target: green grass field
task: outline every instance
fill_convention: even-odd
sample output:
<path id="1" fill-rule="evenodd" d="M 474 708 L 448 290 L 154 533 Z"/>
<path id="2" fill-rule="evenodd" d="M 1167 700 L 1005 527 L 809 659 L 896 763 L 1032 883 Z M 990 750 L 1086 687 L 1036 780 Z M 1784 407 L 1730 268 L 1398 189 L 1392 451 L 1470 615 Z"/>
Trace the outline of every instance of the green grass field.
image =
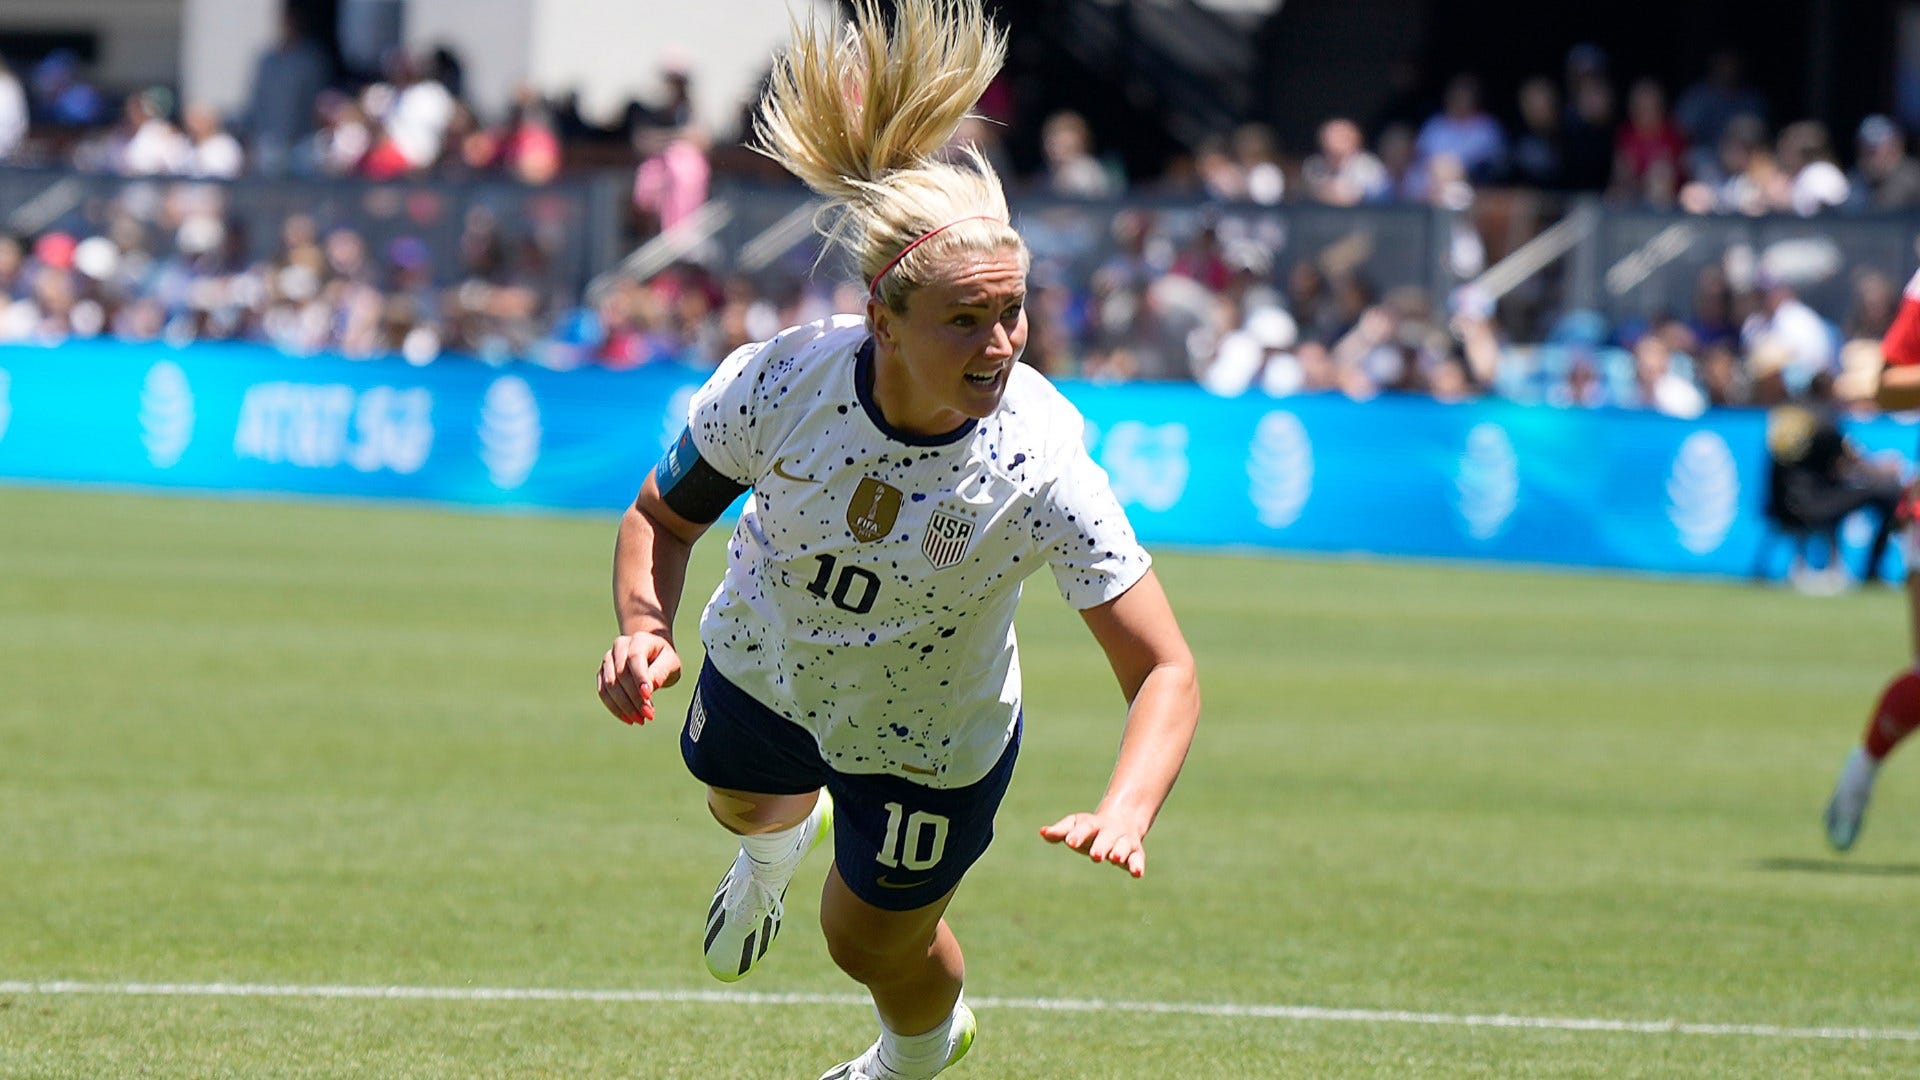
<path id="1" fill-rule="evenodd" d="M 1826 855 L 1817 819 L 1835 770 L 1881 682 L 1906 656 L 1901 601 L 1889 590 L 1822 600 L 1747 586 L 1431 566 L 1163 554 L 1158 565 L 1201 662 L 1207 713 L 1184 779 L 1150 841 L 1150 875 L 1137 883 L 1041 844 L 1036 827 L 1099 797 L 1122 711 L 1103 658 L 1044 573 L 1032 582 L 1022 623 L 1029 735 L 995 843 L 953 905 L 982 1036 L 955 1078 L 1906 1076 L 1920 1074 L 1920 766 L 1895 758 L 1854 855 Z M 612 629 L 605 587 L 614 520 L 0 488 L 0 1077 L 487 1077 L 808 1079 L 867 1044 L 872 1024 L 811 928 L 824 860 L 802 869 L 779 948 L 739 991 L 798 996 L 789 1002 L 715 997 L 698 955 L 701 915 L 732 850 L 680 766 L 675 736 L 684 690 L 664 694 L 663 723 L 628 729 L 599 709 L 591 675 Z M 1042 1009 L 1063 999 L 1356 1010 L 1343 1014 Z M 442 988 L 425 997 L 215 994 L 211 984 L 305 988 Z M 1694 1032 L 1488 1025 L 1463 1017 L 1712 1024 Z M 715 537 L 697 557 L 683 641 L 721 562 Z M 487 998 L 476 990 L 613 991 L 602 998 Z M 134 984 L 175 984 L 198 992 L 128 993 Z"/>

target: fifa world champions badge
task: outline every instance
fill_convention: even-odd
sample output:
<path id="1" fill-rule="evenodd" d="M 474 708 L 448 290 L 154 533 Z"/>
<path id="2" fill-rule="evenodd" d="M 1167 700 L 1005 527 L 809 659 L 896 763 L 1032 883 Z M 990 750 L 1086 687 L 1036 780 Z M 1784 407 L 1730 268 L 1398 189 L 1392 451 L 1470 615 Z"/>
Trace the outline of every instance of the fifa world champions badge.
<path id="1" fill-rule="evenodd" d="M 897 519 L 902 501 L 902 491 L 872 477 L 861 480 L 848 507 L 846 519 L 850 530 L 859 542 L 866 543 L 880 539 L 889 533 Z"/>
<path id="2" fill-rule="evenodd" d="M 974 529 L 973 522 L 944 511 L 936 511 L 930 519 L 921 549 L 935 569 L 944 569 L 957 563 L 963 556 Z"/>

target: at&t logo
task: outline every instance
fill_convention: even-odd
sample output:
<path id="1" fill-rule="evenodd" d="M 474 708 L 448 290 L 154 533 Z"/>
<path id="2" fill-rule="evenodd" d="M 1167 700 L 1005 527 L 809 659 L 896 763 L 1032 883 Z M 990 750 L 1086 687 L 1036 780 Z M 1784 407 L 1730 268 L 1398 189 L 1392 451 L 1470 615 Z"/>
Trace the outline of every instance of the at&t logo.
<path id="1" fill-rule="evenodd" d="M 1676 454 L 1667 483 L 1668 516 L 1676 528 L 1681 546 L 1695 555 L 1706 555 L 1722 545 L 1738 514 L 1740 490 L 1735 459 L 1726 441 L 1716 433 L 1702 430 L 1687 437 Z"/>
<path id="2" fill-rule="evenodd" d="M 177 463 L 192 440 L 195 421 L 194 400 L 185 372 L 175 363 L 163 361 L 150 368 L 144 380 L 141 392 L 139 420 L 142 432 L 142 441 L 151 464 L 157 468 L 168 469 Z"/>
<path id="3" fill-rule="evenodd" d="M 1312 492 L 1314 472 L 1313 448 L 1307 432 L 1297 417 L 1288 412 L 1271 412 L 1262 418 L 1256 429 L 1248 457 L 1249 496 L 1261 524 L 1274 529 L 1285 529 L 1297 520 Z"/>
<path id="4" fill-rule="evenodd" d="M 533 391 L 524 380 L 513 375 L 494 380 L 487 390 L 482 406 L 479 430 L 480 454 L 493 484 L 504 490 L 516 489 L 524 482 L 539 459 L 542 437 L 541 414 Z"/>
<path id="5" fill-rule="evenodd" d="M 1501 426 L 1483 422 L 1469 431 L 1456 476 L 1457 506 L 1469 536 L 1478 540 L 1492 539 L 1503 530 L 1517 505 L 1519 490 L 1518 463 L 1510 438 Z"/>

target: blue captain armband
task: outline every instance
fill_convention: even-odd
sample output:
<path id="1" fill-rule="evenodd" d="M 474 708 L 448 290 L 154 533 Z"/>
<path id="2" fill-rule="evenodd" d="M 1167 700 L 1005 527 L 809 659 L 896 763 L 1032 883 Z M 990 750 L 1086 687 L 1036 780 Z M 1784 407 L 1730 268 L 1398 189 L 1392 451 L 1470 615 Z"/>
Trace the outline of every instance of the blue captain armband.
<path id="1" fill-rule="evenodd" d="M 654 469 L 656 484 L 667 507 L 688 521 L 703 525 L 715 522 L 748 486 L 735 482 L 712 467 L 699 453 L 689 428 L 684 430 Z"/>

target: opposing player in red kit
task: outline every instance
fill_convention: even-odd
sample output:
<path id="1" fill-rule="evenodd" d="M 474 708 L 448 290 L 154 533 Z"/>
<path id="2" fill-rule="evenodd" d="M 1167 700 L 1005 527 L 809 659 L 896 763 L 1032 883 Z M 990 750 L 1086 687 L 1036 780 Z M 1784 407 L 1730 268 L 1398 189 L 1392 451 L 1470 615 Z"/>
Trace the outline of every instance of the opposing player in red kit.
<path id="1" fill-rule="evenodd" d="M 1911 639 L 1917 660 L 1894 676 L 1880 695 L 1860 741 L 1849 753 L 1825 813 L 1825 825 L 1828 841 L 1837 852 L 1849 851 L 1857 839 L 1880 765 L 1898 744 L 1920 726 L 1920 542 L 1919 529 L 1907 529 L 1907 592 Z M 1884 365 L 1876 388 L 1875 403 L 1887 412 L 1920 409 L 1920 272 L 1907 284 L 1896 316 L 1883 341 Z M 1911 492 L 1906 509 L 1914 505 Z"/>

